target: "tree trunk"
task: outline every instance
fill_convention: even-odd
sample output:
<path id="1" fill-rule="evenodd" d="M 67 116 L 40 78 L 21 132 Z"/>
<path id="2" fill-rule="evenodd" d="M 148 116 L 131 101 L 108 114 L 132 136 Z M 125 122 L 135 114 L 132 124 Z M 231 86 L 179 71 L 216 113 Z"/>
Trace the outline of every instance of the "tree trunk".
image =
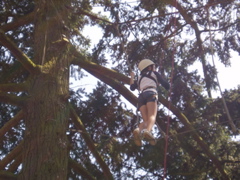
<path id="1" fill-rule="evenodd" d="M 69 84 L 69 68 L 68 45 L 67 41 L 63 38 L 63 33 L 66 37 L 65 19 L 67 19 L 67 11 L 65 6 L 68 1 L 62 0 L 53 0 L 49 1 L 41 0 L 36 1 L 37 15 L 35 16 L 34 33 L 34 62 L 38 65 L 35 73 L 31 75 L 28 88 L 29 99 L 24 104 L 24 115 L 26 127 L 24 140 L 23 153 L 23 169 L 19 179 L 50 180 L 54 180 L 58 179 L 67 180 L 68 151 L 68 146 L 66 134 L 66 130 L 68 126 L 69 112 L 67 103 Z"/>

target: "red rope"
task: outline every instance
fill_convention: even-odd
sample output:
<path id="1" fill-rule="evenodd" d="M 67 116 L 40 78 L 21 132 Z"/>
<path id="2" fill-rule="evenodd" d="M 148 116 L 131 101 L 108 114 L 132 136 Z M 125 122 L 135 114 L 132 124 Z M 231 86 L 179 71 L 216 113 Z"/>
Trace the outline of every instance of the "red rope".
<path id="1" fill-rule="evenodd" d="M 168 147 L 169 132 L 170 120 L 170 112 L 169 108 L 170 110 L 171 99 L 172 85 L 173 81 L 174 67 L 174 57 L 176 50 L 176 44 L 175 35 L 174 38 L 174 44 L 172 56 L 172 69 L 171 73 L 170 88 L 168 98 L 169 103 L 168 106 L 168 114 L 167 123 L 165 139 L 164 157 L 164 175 L 163 173 L 164 180 L 166 179 L 167 171 L 167 163 Z M 174 33 L 177 33 L 175 32 L 176 28 L 176 16 L 175 14 L 174 23 Z M 175 7 L 177 7 L 177 0 L 175 0 Z"/>

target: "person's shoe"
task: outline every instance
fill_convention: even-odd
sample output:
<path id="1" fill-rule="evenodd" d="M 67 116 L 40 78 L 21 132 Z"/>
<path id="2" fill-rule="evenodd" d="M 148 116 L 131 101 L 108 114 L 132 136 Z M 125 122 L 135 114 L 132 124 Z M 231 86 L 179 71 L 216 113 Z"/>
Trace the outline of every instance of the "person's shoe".
<path id="1" fill-rule="evenodd" d="M 151 132 L 150 132 L 146 129 L 145 128 L 142 132 L 143 136 L 143 138 L 147 141 L 152 145 L 156 145 L 157 142 L 156 141 L 154 137 Z"/>
<path id="2" fill-rule="evenodd" d="M 142 146 L 141 136 L 139 128 L 136 128 L 133 132 L 134 143 L 138 146 Z"/>

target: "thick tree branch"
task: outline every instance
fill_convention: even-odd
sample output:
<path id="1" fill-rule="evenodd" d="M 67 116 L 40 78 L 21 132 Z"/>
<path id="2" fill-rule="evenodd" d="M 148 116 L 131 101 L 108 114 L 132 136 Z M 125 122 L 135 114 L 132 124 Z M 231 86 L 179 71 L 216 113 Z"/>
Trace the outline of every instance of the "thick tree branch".
<path id="1" fill-rule="evenodd" d="M 93 69 L 87 68 L 83 68 L 92 75 L 96 77 L 98 79 L 110 86 L 117 91 L 133 105 L 136 106 L 136 101 L 137 99 L 135 95 L 129 91 L 129 89 L 127 88 L 121 83 L 117 80 L 108 75 L 108 73 L 99 72 Z M 101 65 L 96 65 L 99 66 Z M 114 76 L 117 77 L 119 76 Z M 128 78 L 127 76 L 126 79 Z"/>
<path id="2" fill-rule="evenodd" d="M 77 172 L 78 174 L 83 176 L 84 177 L 89 180 L 96 180 L 96 178 L 95 178 L 90 174 L 88 170 L 85 169 L 82 165 L 71 159 L 69 159 L 69 166 L 73 168 L 73 170 Z"/>
<path id="3" fill-rule="evenodd" d="M 4 171 L 0 171 L 0 179 L 3 180 L 17 180 L 17 175 L 14 174 L 10 172 Z"/>
<path id="4" fill-rule="evenodd" d="M 22 162 L 22 150 L 16 158 L 15 158 L 14 162 L 11 162 L 13 163 L 9 166 L 7 171 L 12 172 L 14 173 L 20 165 Z"/>
<path id="5" fill-rule="evenodd" d="M 6 132 L 8 132 L 12 127 L 16 126 L 23 117 L 24 115 L 22 110 L 20 111 L 10 120 L 6 123 L 4 125 L 0 130 L 0 139 L 2 139 L 2 138 Z"/>
<path id="6" fill-rule="evenodd" d="M 123 85 L 125 84 L 129 85 L 130 80 L 129 77 L 123 75 L 115 71 L 104 67 L 92 62 L 86 60 L 86 58 L 76 51 L 74 51 L 74 53 L 75 59 L 73 59 L 72 64 L 73 64 L 77 65 L 85 70 L 94 76 L 110 86 L 120 93 L 125 98 L 131 103 L 135 106 L 136 106 L 137 99 L 135 95 L 129 91 L 130 90 Z"/>
<path id="7" fill-rule="evenodd" d="M 113 78 L 112 78 L 106 74 L 98 73 L 94 71 L 90 70 L 88 70 L 84 69 L 94 76 L 103 82 L 110 86 L 118 92 L 133 105 L 136 106 L 137 104 L 137 97 L 127 88 L 117 80 Z"/>
<path id="8" fill-rule="evenodd" d="M 7 37 L 3 31 L 4 30 L 0 30 L 0 43 L 4 46 L 9 49 L 11 53 L 15 56 L 24 67 L 27 70 L 31 73 L 35 73 L 34 72 L 36 68 L 36 66 L 27 56 L 27 55 L 22 52 L 15 44 L 16 43 L 14 43 Z"/>
<path id="9" fill-rule="evenodd" d="M 14 83 L 11 83 L 7 84 L 0 84 L 0 92 L 15 92 L 26 91 L 27 85 L 27 83 L 20 83 L 18 84 Z"/>
<path id="10" fill-rule="evenodd" d="M 82 132 L 81 134 L 83 138 L 87 144 L 88 147 L 96 159 L 96 160 L 99 164 L 103 171 L 104 175 L 107 180 L 112 180 L 114 179 L 107 164 L 106 164 L 101 156 L 97 150 L 94 144 L 94 143 L 86 130 L 81 120 L 78 116 L 75 111 L 71 106 L 70 108 L 70 115 L 77 129 L 81 130 Z"/>
<path id="11" fill-rule="evenodd" d="M 74 56 L 74 58 L 71 63 L 71 64 L 78 65 L 87 71 L 92 71 L 99 74 L 104 74 L 110 77 L 112 77 L 125 84 L 129 84 L 130 80 L 130 79 L 122 74 L 118 73 L 118 72 L 107 68 L 99 65 L 95 63 L 94 63 L 89 60 L 75 49 L 76 48 L 72 48 L 71 51 L 71 52 Z"/>
<path id="12" fill-rule="evenodd" d="M 33 21 L 35 13 L 35 11 L 32 12 L 26 15 L 21 17 L 10 23 L 0 26 L 0 30 L 1 29 L 5 32 L 16 29 L 17 28 L 24 25 L 31 23 Z"/>
<path id="13" fill-rule="evenodd" d="M 19 145 L 18 145 L 8 154 L 0 161 L 0 170 L 4 170 L 5 167 L 21 153 L 23 144 L 23 141 L 21 141 Z"/>
<path id="14" fill-rule="evenodd" d="M 17 96 L 15 95 L 10 94 L 6 93 L 4 93 L 0 92 L 0 102 L 1 102 L 17 106 L 21 106 L 22 104 L 26 99 L 27 98 Z"/>

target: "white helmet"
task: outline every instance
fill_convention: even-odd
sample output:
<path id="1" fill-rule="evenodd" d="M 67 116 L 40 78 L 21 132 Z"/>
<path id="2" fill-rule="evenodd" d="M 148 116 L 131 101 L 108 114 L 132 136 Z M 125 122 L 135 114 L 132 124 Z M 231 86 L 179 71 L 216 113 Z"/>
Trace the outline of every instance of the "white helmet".
<path id="1" fill-rule="evenodd" d="M 141 71 L 145 69 L 147 67 L 151 65 L 152 65 L 156 64 L 152 61 L 148 59 L 145 59 L 141 60 L 141 61 L 138 66 L 138 69 Z"/>

